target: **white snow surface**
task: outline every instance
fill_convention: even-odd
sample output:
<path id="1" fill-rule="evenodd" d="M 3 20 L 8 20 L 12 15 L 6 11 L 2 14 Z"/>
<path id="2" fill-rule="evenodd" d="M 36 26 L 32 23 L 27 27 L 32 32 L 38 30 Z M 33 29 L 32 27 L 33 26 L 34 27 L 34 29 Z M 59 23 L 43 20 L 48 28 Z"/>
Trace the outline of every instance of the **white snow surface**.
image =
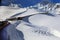
<path id="1" fill-rule="evenodd" d="M 60 14 L 60 8 L 56 8 L 58 9 L 55 9 L 54 13 L 56 14 Z"/>
<path id="2" fill-rule="evenodd" d="M 29 9 L 29 7 L 26 12 L 16 17 L 22 17 L 35 14 L 41 13 L 36 10 L 32 8 L 33 9 Z"/>
<path id="3" fill-rule="evenodd" d="M 33 32 L 38 28 L 33 29 L 35 28 L 30 26 L 25 25 L 25 22 L 23 22 L 17 26 L 16 29 L 22 31 L 24 35 L 24 39 L 27 40 L 60 40 L 60 38 L 59 37 L 51 36 L 47 35 L 46 37 L 46 34 L 42 34 L 37 32 Z M 45 30 L 44 28 L 43 30 Z M 53 30 L 52 29 L 52 31 L 53 31 Z"/>
<path id="4" fill-rule="evenodd" d="M 27 8 L 29 9 L 25 8 L 16 8 L 8 6 L 0 6 L 0 11 L 1 9 L 0 14 L 0 20 L 4 20 L 11 17 L 12 16 L 19 13 L 23 12 L 25 13 L 23 13 L 19 15 L 14 17 L 22 17 L 35 14 L 42 13 L 46 13 L 44 12 L 40 12 L 32 8 L 33 9 Z M 24 12 L 24 11 L 25 11 L 26 12 Z"/>
<path id="5" fill-rule="evenodd" d="M 57 30 L 60 31 L 60 27 L 59 27 L 60 26 L 60 15 L 56 15 L 55 17 L 54 16 L 48 16 L 49 15 L 37 14 L 38 13 L 41 13 L 34 9 L 29 9 L 26 11 L 26 8 L 11 8 L 11 7 L 7 7 L 7 6 L 0 6 L 0 20 L 4 20 L 11 17 L 12 16 L 18 13 L 26 11 L 26 12 L 15 17 L 23 17 L 23 16 L 32 15 L 32 14 L 36 14 L 36 15 L 33 15 L 33 16 L 29 17 L 29 22 L 34 25 L 38 25 L 36 26 L 37 28 L 34 29 L 34 27 L 28 26 L 26 25 L 26 22 L 23 21 L 21 21 L 21 23 L 19 25 L 17 25 L 16 29 L 23 32 L 24 35 L 24 38 L 25 40 L 60 40 L 60 38 L 54 36 L 49 36 L 47 35 L 47 36 L 46 35 L 40 34 L 38 32 L 37 33 L 34 32 L 35 31 L 35 29 L 37 29 L 38 27 L 40 27 L 40 26 L 48 27 L 49 28 L 55 29 Z M 8 32 L 10 32 L 13 31 L 13 28 L 15 30 L 15 28 L 14 27 L 12 28 L 12 31 L 11 28 L 10 29 L 8 29 Z M 14 23 L 15 23 L 15 21 L 14 22 L 10 22 L 13 23 L 12 25 L 13 26 Z M 16 35 L 10 38 L 12 38 L 11 40 L 13 39 L 13 37 L 15 37 Z M 60 33 L 56 31 L 56 33 Z M 17 36 L 15 40 L 17 40 Z M 11 34 L 13 34 L 11 33 L 10 35 L 12 36 Z M 51 31 L 54 32 L 53 30 Z M 11 31 L 9 31 L 9 30 L 11 30 Z M 52 33 L 55 34 L 55 33 Z M 17 22 L 17 21 L 16 22 Z M 15 26 L 15 25 L 14 25 Z M 15 32 L 15 31 L 14 31 Z M 8 34 L 9 34 L 9 33 Z"/>
<path id="6" fill-rule="evenodd" d="M 37 25 L 39 27 L 44 26 L 50 28 L 48 29 L 52 28 L 52 31 L 56 30 L 57 31 L 58 29 L 59 33 L 57 34 L 57 33 L 53 35 L 57 36 L 58 35 L 59 38 L 60 36 L 60 24 L 59 26 L 60 22 L 60 16 L 54 16 L 56 17 L 45 15 L 41 14 L 37 14 L 37 15 L 32 16 L 29 18 L 29 22 L 33 24 L 33 25 Z M 53 31 L 52 35 L 54 33 Z"/>
<path id="7" fill-rule="evenodd" d="M 5 6 L 0 6 L 0 20 L 4 20 L 8 18 L 9 18 L 17 13 L 23 12 L 26 11 L 26 8 L 16 8 Z"/>
<path id="8" fill-rule="evenodd" d="M 56 15 L 60 14 L 60 3 L 56 3 L 52 8 L 51 12 L 49 13 L 52 13 Z"/>
<path id="9" fill-rule="evenodd" d="M 50 16 L 41 14 L 37 14 L 37 15 L 32 16 L 29 18 L 29 22 L 33 24 L 38 26 L 42 26 L 51 27 L 60 31 L 60 27 L 59 29 L 60 25 L 59 26 L 60 22 L 60 15 L 58 15 L 54 17 L 55 16 Z"/>

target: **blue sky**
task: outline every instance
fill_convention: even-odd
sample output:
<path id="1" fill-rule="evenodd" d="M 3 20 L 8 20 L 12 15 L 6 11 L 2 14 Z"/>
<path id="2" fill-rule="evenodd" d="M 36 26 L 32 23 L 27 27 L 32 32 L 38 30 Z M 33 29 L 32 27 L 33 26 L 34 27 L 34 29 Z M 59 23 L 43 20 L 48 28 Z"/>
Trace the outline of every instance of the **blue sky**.
<path id="1" fill-rule="evenodd" d="M 19 4 L 20 3 L 23 7 L 27 7 L 28 6 L 33 5 L 42 1 L 43 0 L 13 0 L 14 2 L 13 3 Z M 2 5 L 8 5 L 9 4 L 8 0 L 2 0 Z M 60 1 L 60 0 L 48 0 L 54 3 L 59 3 Z"/>
<path id="2" fill-rule="evenodd" d="M 53 1 L 55 3 L 60 3 L 60 0 L 50 0 Z"/>

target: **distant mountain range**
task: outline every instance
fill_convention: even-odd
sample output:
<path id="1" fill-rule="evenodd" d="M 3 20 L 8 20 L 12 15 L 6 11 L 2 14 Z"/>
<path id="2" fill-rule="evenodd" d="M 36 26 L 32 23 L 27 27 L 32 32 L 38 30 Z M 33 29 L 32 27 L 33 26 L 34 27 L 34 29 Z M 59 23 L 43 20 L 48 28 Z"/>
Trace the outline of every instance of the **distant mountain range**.
<path id="1" fill-rule="evenodd" d="M 41 2 L 44 4 L 45 4 L 49 3 L 47 2 L 54 3 L 60 2 L 60 0 L 17 0 L 19 1 L 15 0 L 2 0 L 2 4 L 0 5 L 5 5 L 6 6 L 10 4 L 10 3 L 17 4 L 21 4 L 23 8 L 24 7 L 25 7 L 29 6 L 34 5 Z"/>

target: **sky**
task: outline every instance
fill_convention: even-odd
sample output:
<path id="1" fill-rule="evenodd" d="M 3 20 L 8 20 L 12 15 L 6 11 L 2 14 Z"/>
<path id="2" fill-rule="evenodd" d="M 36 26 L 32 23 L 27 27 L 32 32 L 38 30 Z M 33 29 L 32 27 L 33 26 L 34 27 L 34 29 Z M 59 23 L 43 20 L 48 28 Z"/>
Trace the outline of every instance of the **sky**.
<path id="1" fill-rule="evenodd" d="M 25 7 L 29 6 L 34 5 L 42 1 L 43 0 L 12 0 L 12 2 L 16 4 L 20 4 L 24 7 Z M 2 0 L 2 5 L 9 5 L 9 0 Z M 60 0 L 46 0 L 44 1 L 49 1 L 55 3 L 60 3 Z"/>

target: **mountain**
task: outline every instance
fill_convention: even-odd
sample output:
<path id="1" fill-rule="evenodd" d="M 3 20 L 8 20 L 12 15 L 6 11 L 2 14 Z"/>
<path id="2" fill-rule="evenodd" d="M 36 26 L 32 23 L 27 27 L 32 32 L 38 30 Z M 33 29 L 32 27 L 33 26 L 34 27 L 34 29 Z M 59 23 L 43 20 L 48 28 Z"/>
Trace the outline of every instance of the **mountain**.
<path id="1" fill-rule="evenodd" d="M 22 5 L 22 7 L 27 7 L 28 6 L 34 5 L 36 4 L 42 2 L 43 4 L 47 4 L 48 2 L 51 2 L 51 3 L 53 2 L 54 3 L 60 2 L 59 0 L 48 0 L 46 1 L 46 0 L 24 0 L 24 1 L 23 0 L 19 0 L 17 1 L 17 0 L 2 0 L 2 5 L 6 5 L 6 6 L 9 5 L 10 3 L 13 3 L 13 4 L 21 4 Z M 47 1 L 49 1 L 47 2 Z"/>

